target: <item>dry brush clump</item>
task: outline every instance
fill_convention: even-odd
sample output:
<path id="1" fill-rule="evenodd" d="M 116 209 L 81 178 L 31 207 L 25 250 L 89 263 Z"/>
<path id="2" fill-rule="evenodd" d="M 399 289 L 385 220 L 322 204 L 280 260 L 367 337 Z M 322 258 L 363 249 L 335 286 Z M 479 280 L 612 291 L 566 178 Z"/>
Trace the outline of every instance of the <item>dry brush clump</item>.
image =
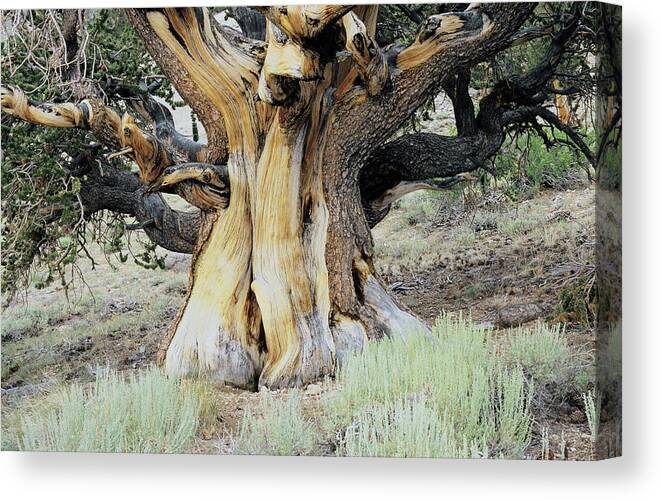
<path id="1" fill-rule="evenodd" d="M 582 407 L 581 394 L 595 383 L 594 361 L 588 348 L 580 345 L 570 346 L 564 327 L 556 324 L 551 326 L 539 322 L 531 327 L 510 330 L 504 343 L 502 357 L 509 366 L 517 366 L 522 369 L 527 379 L 534 381 L 535 389 L 531 410 L 536 418 L 544 420 L 560 409 L 565 412 Z"/>
<path id="2" fill-rule="evenodd" d="M 408 419 L 417 418 L 425 412 L 418 407 L 423 404 L 428 407 L 435 423 L 441 422 L 444 446 L 431 451 L 431 456 L 470 457 L 474 455 L 520 457 L 530 438 L 531 416 L 529 410 L 532 387 L 518 367 L 510 369 L 504 366 L 496 354 L 489 330 L 475 327 L 469 320 L 440 315 L 430 337 L 414 336 L 405 344 L 396 340 L 389 340 L 372 346 L 361 355 L 350 359 L 341 370 L 338 379 L 340 389 L 330 404 L 331 411 L 340 422 L 349 423 L 342 444 L 346 453 L 359 450 L 365 454 L 379 454 L 392 435 L 388 432 L 377 432 L 375 425 L 355 426 L 356 418 L 370 407 L 372 412 L 375 405 L 382 405 L 381 413 L 389 415 L 388 420 L 395 427 Z M 415 447 L 400 449 L 399 456 L 418 456 L 420 450 Z M 430 433 L 439 432 L 430 424 L 427 428 Z"/>
<path id="3" fill-rule="evenodd" d="M 542 385 L 553 383 L 564 385 L 573 383 L 583 370 L 589 365 L 586 353 L 580 350 L 573 349 L 569 346 L 567 337 L 563 328 L 559 325 L 549 326 L 539 321 L 533 327 L 512 329 L 508 334 L 506 352 L 505 356 L 509 363 L 521 366 L 527 375 Z"/>
<path id="4" fill-rule="evenodd" d="M 256 412 L 247 410 L 244 414 L 238 437 L 234 443 L 234 452 L 242 454 L 295 455 L 311 454 L 318 440 L 314 427 L 311 421 L 302 415 L 298 391 L 294 390 L 290 392 L 286 398 L 277 400 L 272 394 L 267 391 L 261 393 L 259 404 Z"/>
<path id="5" fill-rule="evenodd" d="M 3 441 L 3 449 L 15 449 L 29 451 L 129 452 L 140 453 L 179 453 L 188 451 L 200 423 L 201 416 L 207 403 L 201 398 L 205 394 L 197 381 L 183 381 L 174 377 L 166 377 L 159 369 L 152 368 L 125 378 L 113 370 L 102 371 L 90 387 L 75 383 L 52 394 L 44 401 L 37 404 L 19 418 L 16 427 L 7 429 Z"/>
<path id="6" fill-rule="evenodd" d="M 334 453 L 339 456 L 381 456 L 457 458 L 526 458 L 536 416 L 536 401 L 551 381 L 556 382 L 577 366 L 562 330 L 541 325 L 531 329 L 512 330 L 504 343 L 489 329 L 479 328 L 466 318 L 440 315 L 430 335 L 412 334 L 407 341 L 388 339 L 367 346 L 364 351 L 347 357 L 335 380 L 328 380 L 321 395 L 298 391 L 260 392 L 256 405 L 249 405 L 230 441 L 229 452 L 249 454 L 305 455 Z M 197 435 L 206 440 L 219 432 L 216 388 L 198 379 L 167 377 L 154 367 L 125 379 L 113 370 L 99 370 L 95 384 L 87 386 L 75 383 L 33 403 L 22 404 L 20 414 L 15 411 L 3 415 L 3 449 L 122 452 L 194 452 Z"/>

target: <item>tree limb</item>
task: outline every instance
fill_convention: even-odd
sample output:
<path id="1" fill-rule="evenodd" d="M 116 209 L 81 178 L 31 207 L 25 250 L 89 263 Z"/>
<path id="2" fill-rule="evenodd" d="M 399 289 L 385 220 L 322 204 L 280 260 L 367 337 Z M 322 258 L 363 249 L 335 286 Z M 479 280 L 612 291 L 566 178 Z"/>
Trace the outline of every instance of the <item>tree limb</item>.
<path id="1" fill-rule="evenodd" d="M 361 171 L 359 182 L 361 197 L 368 222 L 371 228 L 388 213 L 390 203 L 402 196 L 417 189 L 446 189 L 460 181 L 469 180 L 464 174 L 486 167 L 486 161 L 500 149 L 503 139 L 503 133 L 487 134 L 480 131 L 473 135 L 461 137 L 447 137 L 429 133 L 424 133 L 405 135 L 382 146 L 374 152 Z M 432 180 L 439 178 L 451 178 L 440 182 Z"/>
<path id="2" fill-rule="evenodd" d="M 445 81 L 443 85 L 443 89 L 452 101 L 456 127 L 458 136 L 473 135 L 477 130 L 474 104 L 469 92 L 469 88 L 471 73 L 469 69 L 461 68 L 455 75 Z"/>
<path id="3" fill-rule="evenodd" d="M 437 94 L 448 75 L 456 74 L 460 68 L 469 67 L 508 47 L 512 33 L 516 32 L 533 10 L 534 4 L 519 3 L 515 4 L 485 4 L 474 10 L 442 14 L 431 17 L 420 29 L 415 42 L 404 50 L 392 48 L 389 55 L 392 78 L 392 88 L 370 99 L 359 88 L 347 93 L 337 104 L 333 138 L 328 138 L 330 146 L 340 149 L 354 167 L 359 168 L 375 148 L 395 132 L 414 111 L 431 96 Z"/>
<path id="4" fill-rule="evenodd" d="M 126 170 L 120 170 L 96 155 L 97 148 L 88 148 L 75 158 L 74 167 L 69 169 L 70 176 L 81 178 L 80 196 L 83 208 L 85 218 L 101 210 L 107 210 L 136 217 L 138 228 L 142 228 L 153 242 L 168 250 L 181 253 L 192 253 L 196 245 L 202 217 L 199 212 L 182 212 L 173 210 L 159 193 L 146 193 L 146 187 L 135 175 Z M 99 162 L 103 163 L 102 169 Z"/>
<path id="5" fill-rule="evenodd" d="M 425 188 L 425 179 L 437 177 L 447 177 L 474 170 L 479 167 L 487 168 L 487 161 L 502 147 L 504 127 L 513 123 L 525 121 L 536 124 L 535 117 L 540 116 L 553 126 L 564 132 L 576 147 L 585 154 L 590 162 L 594 161 L 593 155 L 578 132 L 561 122 L 556 115 L 537 103 L 544 100 L 544 94 L 540 95 L 558 63 L 568 41 L 578 26 L 580 6 L 575 6 L 571 17 L 559 32 L 553 35 L 552 42 L 538 65 L 524 75 L 498 84 L 488 96 L 482 99 L 478 116 L 474 117 L 474 109 L 468 90 L 471 75 L 461 66 L 456 74 L 443 82 L 443 87 L 452 100 L 459 137 L 454 138 L 444 137 L 433 134 L 419 134 L 404 136 L 388 143 L 373 152 L 365 162 L 359 177 L 362 199 L 367 219 L 371 226 L 380 221 L 387 212 L 394 193 L 405 194 L 413 189 Z M 438 35 L 437 31 L 446 32 L 441 21 L 424 26 L 418 34 L 417 44 L 423 45 L 428 38 Z M 507 37 L 503 43 L 506 47 L 514 40 L 536 36 L 548 35 L 548 29 L 538 31 L 523 30 Z M 507 111 L 509 104 L 519 104 L 517 108 Z M 425 29 L 436 30 L 433 34 L 426 33 Z"/>
<path id="6" fill-rule="evenodd" d="M 78 104 L 68 103 L 51 104 L 30 102 L 25 94 L 18 88 L 11 89 L 2 87 L 1 92 L 2 111 L 30 123 L 60 128 L 77 128 L 89 130 L 106 146 L 128 156 L 137 163 L 143 182 L 149 183 L 156 179 L 165 168 L 175 163 L 174 154 L 165 144 L 155 137 L 139 129 L 131 116 L 125 113 L 121 119 L 118 113 L 97 100 L 85 100 Z"/>
<path id="7" fill-rule="evenodd" d="M 219 25 L 209 14 L 208 9 L 168 9 L 132 9 L 128 11 L 129 18 L 138 33 L 144 41 L 149 52 L 201 120 L 208 134 L 210 147 L 207 161 L 216 164 L 226 163 L 229 152 L 255 148 L 255 142 L 259 133 L 253 97 L 256 92 L 260 69 L 266 53 L 266 43 L 241 36 L 238 32 Z"/>
<path id="8" fill-rule="evenodd" d="M 81 183 L 81 197 L 86 215 L 89 215 L 100 210 L 108 210 L 133 216 L 137 219 L 138 225 L 154 243 L 168 250 L 181 253 L 193 253 L 197 240 L 201 222 L 201 213 L 183 212 L 173 210 L 159 193 L 146 194 L 144 185 L 128 172 L 104 168 L 103 175 L 96 170 Z"/>
<path id="9" fill-rule="evenodd" d="M 154 130 L 156 137 L 178 152 L 180 156 L 192 162 L 204 162 L 208 154 L 208 146 L 194 141 L 177 131 L 172 114 L 168 107 L 156 100 L 151 94 L 163 82 L 158 80 L 148 86 L 142 81 L 139 89 L 134 89 L 121 85 L 116 84 L 111 80 L 108 86 L 108 90 L 113 92 L 145 120 L 153 123 Z"/>
<path id="10" fill-rule="evenodd" d="M 2 87 L 2 111 L 31 123 L 61 128 L 79 128 L 91 131 L 102 144 L 111 149 L 119 150 L 108 156 L 126 155 L 136 162 L 140 171 L 140 179 L 153 190 L 157 186 L 174 192 L 199 208 L 206 210 L 213 210 L 227 207 L 229 196 L 229 181 L 226 166 L 207 165 L 205 175 L 173 176 L 173 170 L 194 172 L 190 163 L 168 144 L 140 129 L 131 116 L 125 113 L 122 118 L 112 109 L 105 106 L 97 100 L 85 100 L 78 104 L 68 103 L 55 104 L 45 103 L 31 103 L 20 89 L 7 89 Z M 183 152 L 190 154 L 190 150 L 185 148 Z M 209 183 L 204 182 L 208 177 Z"/>

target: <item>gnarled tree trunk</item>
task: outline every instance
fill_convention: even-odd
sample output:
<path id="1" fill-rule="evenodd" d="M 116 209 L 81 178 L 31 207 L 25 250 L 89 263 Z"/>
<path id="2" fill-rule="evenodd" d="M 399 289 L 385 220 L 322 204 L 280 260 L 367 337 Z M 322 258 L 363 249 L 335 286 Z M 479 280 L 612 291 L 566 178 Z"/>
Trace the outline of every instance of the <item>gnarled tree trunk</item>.
<path id="1" fill-rule="evenodd" d="M 223 117 L 228 140 L 228 170 L 231 193 L 228 208 L 206 216 L 205 229 L 194 254 L 189 292 L 160 354 L 167 371 L 175 373 L 208 372 L 224 382 L 243 387 L 262 385 L 273 387 L 299 386 L 333 373 L 338 355 L 361 346 L 371 335 L 426 328 L 422 323 L 396 305 L 379 283 L 371 265 L 371 241 L 355 182 L 345 186 L 336 180 L 341 171 L 326 170 L 325 148 L 330 125 L 334 120 L 334 91 L 340 77 L 325 60 L 328 43 L 336 43 L 336 20 L 348 14 L 356 39 L 369 43 L 365 25 L 345 6 L 327 6 L 298 11 L 294 6 L 286 13 L 266 9 L 268 48 L 237 71 L 235 79 L 208 97 Z M 187 69 L 200 88 L 219 76 L 213 72 L 223 70 L 223 78 L 233 77 L 223 69 L 243 54 L 236 54 L 234 60 L 224 60 L 227 39 L 208 17 L 195 16 L 190 10 L 132 13 L 133 21 L 147 40 L 155 35 Z M 339 301 L 346 301 L 345 286 L 356 303 L 339 308 Z M 328 196 L 339 215 L 329 221 Z M 332 294 L 329 287 L 329 267 L 337 286 Z M 296 24 L 300 16 L 320 22 Z M 264 57 L 262 67 L 249 63 Z M 253 98 L 256 89 L 260 102 Z"/>
<path id="2" fill-rule="evenodd" d="M 240 388 L 264 385 L 274 388 L 304 385 L 331 373 L 347 352 L 361 349 L 368 339 L 427 331 L 427 326 L 404 308 L 390 295 L 374 269 L 370 228 L 394 199 L 416 187 L 442 187 L 430 179 L 477 169 L 502 143 L 501 111 L 472 123 L 472 102 L 463 137 L 432 142 L 439 151 L 418 168 L 412 165 L 416 147 L 424 138 L 409 141 L 397 161 L 388 165 L 381 146 L 423 103 L 456 77 L 456 101 L 462 103 L 467 95 L 466 68 L 512 45 L 515 33 L 534 8 L 532 4 L 485 5 L 430 17 L 421 27 L 414 43 L 407 48 L 392 47 L 386 52 L 375 43 L 377 6 L 307 5 L 257 8 L 266 18 L 266 41 L 252 39 L 219 24 L 202 8 L 128 10 L 129 18 L 156 62 L 202 121 L 210 142 L 203 148 L 178 138 L 158 107 L 147 101 L 142 109 L 154 119 L 156 136 L 141 131 L 129 115 L 122 117 L 98 104 L 37 105 L 20 101 L 20 91 L 3 91 L 3 110 L 35 123 L 86 128 L 133 159 L 140 168 L 146 196 L 169 189 L 201 209 L 187 297 L 159 351 L 159 360 L 170 374 L 204 373 Z M 381 166 L 393 175 L 384 183 L 368 183 L 363 167 L 377 175 Z M 490 148 L 484 158 L 475 154 L 485 143 Z"/>

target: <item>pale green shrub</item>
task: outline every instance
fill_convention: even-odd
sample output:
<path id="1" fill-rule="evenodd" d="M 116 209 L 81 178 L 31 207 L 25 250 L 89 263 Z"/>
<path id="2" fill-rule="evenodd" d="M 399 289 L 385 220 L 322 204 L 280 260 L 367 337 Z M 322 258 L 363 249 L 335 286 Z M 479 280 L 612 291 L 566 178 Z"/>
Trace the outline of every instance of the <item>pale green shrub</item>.
<path id="1" fill-rule="evenodd" d="M 520 328 L 514 329 L 509 332 L 506 358 L 513 364 L 520 364 L 523 368 L 537 383 L 542 384 L 552 381 L 565 382 L 574 375 L 578 365 L 578 361 L 569 348 L 564 330 L 559 326 L 549 326 L 540 322 L 531 328 Z"/>
<path id="2" fill-rule="evenodd" d="M 350 456 L 403 457 L 428 457 L 459 458 L 469 456 L 479 458 L 485 454 L 474 445 L 469 449 L 465 441 L 458 443 L 457 436 L 451 423 L 439 416 L 436 408 L 422 399 L 414 399 L 369 406 L 355 418 L 353 424 L 346 429 L 340 448 L 341 453 Z"/>
<path id="3" fill-rule="evenodd" d="M 513 237 L 521 236 L 537 228 L 541 221 L 537 218 L 526 216 L 520 216 L 514 219 L 503 221 L 498 228 L 506 235 Z"/>
<path id="4" fill-rule="evenodd" d="M 583 399 L 588 425 L 590 431 L 593 444 L 596 443 L 598 437 L 601 414 L 601 398 L 599 394 L 595 395 L 592 391 L 588 391 L 588 393 L 583 395 Z"/>
<path id="5" fill-rule="evenodd" d="M 338 374 L 338 390 L 328 402 L 329 417 L 340 426 L 357 429 L 358 435 L 347 437 L 347 444 L 358 449 L 382 450 L 392 442 L 406 420 L 402 402 L 412 399 L 425 400 L 424 407 L 434 412 L 439 425 L 444 428 L 429 428 L 429 433 L 446 436 L 437 451 L 445 450 L 452 456 L 474 456 L 474 451 L 478 450 L 510 457 L 519 457 L 529 442 L 532 418 L 529 409 L 532 392 L 520 367 L 505 368 L 497 356 L 488 331 L 477 327 L 467 320 L 442 315 L 437 321 L 431 338 L 421 335 L 410 335 L 406 343 L 396 339 L 389 339 L 370 345 L 362 353 L 348 357 Z M 398 420 L 390 417 L 380 424 L 375 422 L 364 431 L 354 424 L 369 407 L 381 416 L 400 410 Z M 407 440 L 413 448 L 400 450 L 401 456 L 414 456 L 421 451 L 414 441 Z M 417 419 L 426 414 L 419 408 L 415 408 Z M 378 425 L 396 426 L 387 431 Z M 365 443 L 366 438 L 374 440 L 369 446 Z M 349 449 L 339 451 L 350 453 Z"/>
<path id="6" fill-rule="evenodd" d="M 78 384 L 74 384 L 54 395 L 46 406 L 21 419 L 21 430 L 17 440 L 19 449 L 35 451 L 133 452 L 144 453 L 178 453 L 186 451 L 197 430 L 201 404 L 196 389 L 178 379 L 165 376 L 158 368 L 152 368 L 123 380 L 117 372 L 109 370 L 98 376 L 93 386 L 88 388 Z"/>
<path id="7" fill-rule="evenodd" d="M 239 436 L 234 444 L 236 453 L 245 454 L 290 455 L 311 454 L 315 443 L 315 431 L 310 421 L 303 417 L 301 412 L 298 391 L 293 390 L 289 393 L 288 397 L 284 400 L 274 398 L 269 392 L 261 393 L 258 414 L 246 412 L 244 414 Z"/>

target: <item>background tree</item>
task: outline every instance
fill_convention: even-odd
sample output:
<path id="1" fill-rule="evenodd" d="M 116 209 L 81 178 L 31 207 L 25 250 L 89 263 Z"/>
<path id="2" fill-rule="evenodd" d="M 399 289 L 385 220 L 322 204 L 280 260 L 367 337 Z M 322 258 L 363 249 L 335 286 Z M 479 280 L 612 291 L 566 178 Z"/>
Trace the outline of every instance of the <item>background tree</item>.
<path id="1" fill-rule="evenodd" d="M 346 351 L 360 348 L 370 338 L 406 334 L 428 328 L 391 297 L 374 270 L 371 228 L 383 218 L 395 200 L 414 189 L 442 189 L 464 180 L 466 172 L 494 172 L 493 160 L 510 132 L 533 131 L 550 147 L 560 142 L 582 153 L 591 165 L 596 159 L 582 132 L 552 111 L 556 95 L 590 96 L 594 79 L 579 61 L 591 50 L 593 4 L 578 3 L 551 7 L 529 4 L 394 6 L 379 14 L 379 6 L 278 6 L 233 12 L 243 33 L 218 23 L 207 9 L 154 9 L 125 11 L 129 24 L 114 13 L 44 12 L 29 20 L 49 40 L 60 40 L 52 47 L 14 35 L 24 28 L 15 13 L 7 38 L 11 56 L 3 67 L 2 111 L 29 123 L 77 130 L 49 144 L 19 122 L 3 119 L 3 151 L 16 151 L 16 157 L 3 157 L 3 238 L 32 242 L 30 247 L 6 245 L 2 263 L 10 273 L 22 273 L 37 255 L 56 272 L 86 249 L 84 224 L 96 215 L 107 225 L 106 211 L 131 215 L 154 243 L 170 250 L 194 254 L 187 298 L 164 341 L 158 358 L 170 373 L 204 372 L 239 387 L 302 385 L 331 373 Z M 397 135 L 398 131 L 442 90 L 453 102 L 457 133 L 454 137 L 420 133 Z M 151 95 L 156 91 L 169 98 L 167 79 L 191 108 L 206 130 L 207 144 L 196 143 L 177 132 L 170 111 Z M 21 81 L 24 65 L 43 68 L 37 75 L 50 75 L 49 61 L 58 53 L 57 78 L 68 85 L 64 91 L 50 81 Z M 94 64 L 87 64 L 95 22 L 105 26 L 113 18 L 120 29 L 99 46 Z M 154 61 L 141 59 L 137 67 L 120 62 L 126 46 L 145 48 Z M 164 191 L 178 195 L 200 210 L 177 213 L 162 198 Z M 22 164 L 31 170 L 21 174 L 21 159 L 40 143 L 47 158 Z M 478 79 L 487 90 L 476 105 L 468 90 Z M 415 32 L 392 18 L 422 23 Z M 50 179 L 57 180 L 36 189 L 34 179 Z"/>

